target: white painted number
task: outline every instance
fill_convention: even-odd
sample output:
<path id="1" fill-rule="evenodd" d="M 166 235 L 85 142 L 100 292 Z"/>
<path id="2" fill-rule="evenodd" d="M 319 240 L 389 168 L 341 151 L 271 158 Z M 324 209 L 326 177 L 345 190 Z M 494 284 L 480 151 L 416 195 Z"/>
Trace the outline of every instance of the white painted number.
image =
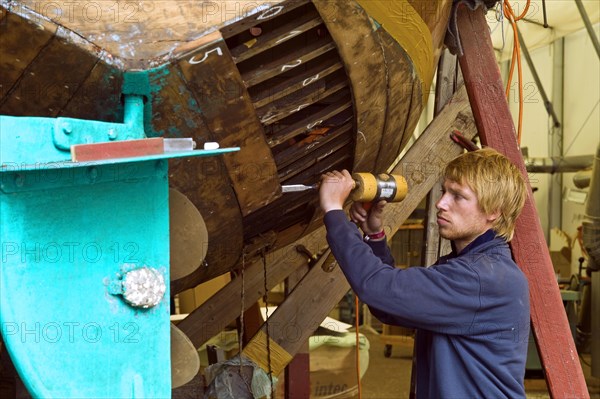
<path id="1" fill-rule="evenodd" d="M 293 64 L 287 64 L 282 66 L 281 70 L 282 72 L 286 70 L 287 69 L 291 69 L 296 67 L 302 63 L 302 61 L 301 59 L 297 59 Z"/>
<path id="2" fill-rule="evenodd" d="M 204 53 L 204 57 L 200 60 L 198 60 L 197 61 L 196 56 L 192 57 L 189 61 L 190 64 L 198 64 L 203 62 L 207 59 L 209 54 L 216 51 L 219 56 L 221 56 L 223 55 L 222 51 L 220 47 L 217 47 L 217 48 L 207 51 Z"/>
<path id="3" fill-rule="evenodd" d="M 324 121 L 322 120 L 318 120 L 320 121 L 317 121 L 311 124 L 307 125 L 307 129 L 311 129 L 320 124 Z"/>
<path id="4" fill-rule="evenodd" d="M 319 74 L 318 74 L 314 76 L 306 79 L 303 82 L 303 86 L 306 86 L 312 83 L 318 79 L 319 79 Z"/>
<path id="5" fill-rule="evenodd" d="M 276 41 L 276 44 L 278 44 L 295 36 L 301 33 L 301 31 L 297 30 L 293 31 L 292 31 L 283 37 Z"/>
<path id="6" fill-rule="evenodd" d="M 266 10 L 257 17 L 257 20 L 261 20 L 273 17 L 280 13 L 283 9 L 285 7 L 281 6 L 275 6 L 277 7 L 270 8 Z"/>

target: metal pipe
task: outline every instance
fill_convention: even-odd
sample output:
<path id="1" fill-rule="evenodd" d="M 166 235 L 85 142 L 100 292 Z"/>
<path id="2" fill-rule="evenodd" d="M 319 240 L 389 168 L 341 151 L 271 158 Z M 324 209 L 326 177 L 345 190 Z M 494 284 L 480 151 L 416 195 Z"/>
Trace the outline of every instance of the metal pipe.
<path id="1" fill-rule="evenodd" d="M 524 160 L 527 171 L 534 173 L 548 173 L 552 174 L 556 173 L 575 172 L 591 167 L 594 161 L 594 155 L 583 155 L 581 156 L 558 157 L 538 158 L 525 158 Z"/>
<path id="2" fill-rule="evenodd" d="M 596 35 L 590 20 L 581 0 L 574 0 L 580 13 L 585 26 L 591 39 L 597 54 L 600 59 L 600 43 Z"/>
<path id="3" fill-rule="evenodd" d="M 545 0 L 542 0 L 543 18 L 544 21 L 543 26 L 544 28 L 548 28 L 549 26 L 547 22 L 547 12 Z"/>
<path id="4" fill-rule="evenodd" d="M 591 180 L 591 170 L 584 170 L 577 172 L 573 177 L 573 183 L 577 188 L 582 189 L 589 187 Z"/>
<path id="5" fill-rule="evenodd" d="M 600 270 L 600 146 L 599 144 L 594 162 L 590 186 L 588 192 L 588 197 L 586 205 L 585 216 L 583 223 L 583 243 L 585 248 L 589 255 L 588 263 L 588 267 L 594 270 Z"/>
<path id="6" fill-rule="evenodd" d="M 561 125 L 550 101 L 545 91 L 536 69 L 530 56 L 530 55 L 520 31 L 517 30 L 519 42 L 524 56 L 531 71 L 533 77 L 539 90 L 541 95 L 547 112 L 552 118 L 554 123 L 554 127 L 560 127 Z"/>

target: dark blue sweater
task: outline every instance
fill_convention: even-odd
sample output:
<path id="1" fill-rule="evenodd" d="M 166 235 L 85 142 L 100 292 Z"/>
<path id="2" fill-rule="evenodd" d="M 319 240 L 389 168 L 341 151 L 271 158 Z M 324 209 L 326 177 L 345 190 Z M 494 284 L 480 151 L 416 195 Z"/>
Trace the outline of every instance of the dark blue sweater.
<path id="1" fill-rule="evenodd" d="M 486 232 L 470 244 L 458 255 L 452 254 L 439 260 L 433 267 L 393 268 L 394 262 L 386 242 L 365 243 L 357 227 L 350 221 L 342 210 L 328 212 L 324 219 L 327 230 L 327 239 L 334 255 L 354 291 L 370 308 L 373 314 L 384 323 L 417 329 L 415 345 L 417 356 L 417 397 L 437 399 L 502 398 L 525 398 L 524 377 L 530 322 L 528 285 L 525 276 L 511 258 L 510 250 L 505 240 L 496 237 L 493 231 Z"/>

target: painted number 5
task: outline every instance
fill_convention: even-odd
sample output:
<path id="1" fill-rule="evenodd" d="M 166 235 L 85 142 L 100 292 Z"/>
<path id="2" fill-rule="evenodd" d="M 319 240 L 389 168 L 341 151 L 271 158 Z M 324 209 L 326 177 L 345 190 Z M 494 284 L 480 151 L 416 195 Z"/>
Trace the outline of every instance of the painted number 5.
<path id="1" fill-rule="evenodd" d="M 203 58 L 199 60 L 196 59 L 197 55 L 193 56 L 189 61 L 189 63 L 193 65 L 201 63 L 205 61 L 210 53 L 215 52 L 220 56 L 222 56 L 222 51 L 220 47 L 218 47 L 211 50 L 205 52 Z"/>

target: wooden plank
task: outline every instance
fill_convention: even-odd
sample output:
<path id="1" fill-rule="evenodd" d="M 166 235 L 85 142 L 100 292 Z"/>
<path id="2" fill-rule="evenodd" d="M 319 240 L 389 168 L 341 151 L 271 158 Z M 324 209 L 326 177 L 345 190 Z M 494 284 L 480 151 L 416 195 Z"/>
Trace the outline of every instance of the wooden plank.
<path id="1" fill-rule="evenodd" d="M 313 148 L 308 155 L 301 160 L 296 162 L 288 167 L 284 168 L 280 168 L 279 175 L 281 181 L 283 182 L 293 177 L 297 174 L 305 170 L 321 161 L 332 154 L 340 150 L 346 146 L 350 146 L 352 139 L 348 134 L 346 137 L 339 138 L 338 140 L 332 140 L 317 148 Z M 350 151 L 345 155 L 351 155 Z"/>
<path id="2" fill-rule="evenodd" d="M 289 99 L 286 97 L 279 101 L 271 104 L 263 109 L 257 110 L 257 113 L 261 121 L 265 125 L 270 125 L 294 113 L 311 105 L 348 86 L 348 83 L 344 80 L 330 84 L 326 87 L 320 87 L 316 92 L 309 92 L 298 98 Z"/>
<path id="3" fill-rule="evenodd" d="M 177 326 L 187 335 L 197 348 L 213 336 L 220 332 L 240 314 L 241 289 L 242 285 L 241 276 L 239 275 L 184 319 Z M 317 253 L 322 249 L 326 231 L 322 228 L 296 242 L 276 251 L 268 256 L 267 281 L 267 288 L 271 289 L 282 281 L 297 268 L 305 265 L 307 261 L 306 256 L 296 251 L 296 245 L 303 244 L 313 253 Z M 257 301 L 264 293 L 264 283 L 262 259 L 249 265 L 245 265 L 244 280 L 245 293 L 244 310 Z"/>
<path id="4" fill-rule="evenodd" d="M 169 184 L 184 194 L 202 214 L 208 233 L 207 253 L 205 259 L 205 265 L 198 268 L 191 275 L 171 282 L 171 292 L 176 293 L 195 286 L 202 282 L 230 271 L 237 263 L 242 253 L 243 241 L 242 215 L 230 177 L 229 171 L 222 156 L 215 157 L 196 157 L 169 160 Z M 192 137 L 201 148 L 205 142 L 218 142 L 219 140 L 208 127 L 202 117 L 202 110 L 195 101 L 189 88 L 178 70 L 172 69 L 157 76 L 150 76 L 151 86 L 158 89 L 153 94 L 152 110 L 155 116 L 151 122 L 153 133 L 166 137 Z"/>
<path id="5" fill-rule="evenodd" d="M 318 136 L 312 143 L 303 145 L 298 145 L 295 147 L 290 147 L 276 154 L 275 155 L 275 159 L 280 171 L 283 170 L 292 163 L 297 161 L 301 158 L 309 155 L 314 151 L 318 151 L 320 147 L 325 145 L 334 140 L 338 140 L 342 135 L 346 134 L 351 138 L 349 133 L 352 128 L 352 123 L 346 123 L 337 127 L 333 127 L 326 132 L 324 136 Z"/>
<path id="6" fill-rule="evenodd" d="M 19 80 L 9 95 L 5 97 L 4 101 L 0 106 L 0 114 L 28 116 L 44 116 L 53 117 L 57 115 L 77 90 L 80 84 L 85 80 L 97 61 L 96 57 L 65 39 L 54 37 L 39 53 L 28 67 L 23 78 Z"/>
<path id="7" fill-rule="evenodd" d="M 256 237 L 260 237 L 267 234 L 270 231 L 279 231 L 292 225 L 297 224 L 302 224 L 314 211 L 314 207 L 310 208 L 309 203 L 314 203 L 315 193 L 305 192 L 304 193 L 286 194 L 266 207 L 244 218 L 244 227 L 245 239 L 248 241 Z M 281 239 L 278 235 L 277 239 L 278 243 Z"/>
<path id="8" fill-rule="evenodd" d="M 274 147 L 298 135 L 308 131 L 323 124 L 326 120 L 352 106 L 344 97 L 343 99 L 337 101 L 321 110 L 311 115 L 309 120 L 302 120 L 289 126 L 268 139 L 268 144 L 270 147 Z"/>
<path id="9" fill-rule="evenodd" d="M 304 88 L 310 90 L 310 84 L 318 84 L 319 81 L 336 72 L 343 69 L 343 65 L 333 57 L 326 57 L 322 63 L 314 63 L 302 73 L 298 75 L 273 85 L 269 84 L 260 90 L 254 90 L 256 87 L 250 89 L 255 108 L 263 107 L 269 103 L 280 99 Z"/>
<path id="10" fill-rule="evenodd" d="M 541 361 L 543 366 L 549 391 L 553 398 L 589 398 L 589 394 L 560 294 L 550 257 L 530 188 L 525 206 L 516 222 L 515 235 L 510 244 L 516 262 L 528 278 L 530 290 L 532 327 Z M 471 12 L 465 6 L 458 9 L 458 24 L 464 55 L 459 58 L 476 122 L 483 144 L 496 149 L 508 157 L 521 171 L 528 182 L 527 174 L 522 156 L 516 138 L 515 128 L 505 96 L 499 69 L 497 65 L 484 13 L 481 9 Z"/>
<path id="11" fill-rule="evenodd" d="M 319 162 L 291 178 L 285 181 L 286 184 L 302 184 L 302 182 L 311 182 L 318 181 L 323 173 L 330 170 L 338 170 L 351 168 L 353 159 L 352 155 L 350 151 L 345 152 L 339 151 L 332 154 L 328 154 Z"/>
<path id="12" fill-rule="evenodd" d="M 374 169 L 378 152 L 380 147 L 385 121 L 385 110 L 387 106 L 387 83 L 381 44 L 368 15 L 360 8 L 348 5 L 347 0 L 312 0 L 315 6 L 321 15 L 331 35 L 335 42 L 346 71 L 351 82 L 356 119 L 357 139 L 355 145 L 355 152 L 353 170 L 370 171 Z"/>
<path id="13" fill-rule="evenodd" d="M 251 356 L 248 349 L 253 347 L 257 341 L 266 335 L 274 342 L 278 344 L 282 349 L 292 356 L 298 352 L 330 311 L 341 299 L 348 290 L 349 286 L 340 268 L 336 267 L 329 273 L 323 271 L 320 265 L 315 265 L 299 283 L 294 290 L 277 309 L 270 318 L 268 323 L 263 324 L 259 334 L 255 335 L 249 344 L 241 353 L 245 356 Z M 277 376 L 287 364 L 272 364 L 273 375 Z M 260 353 L 261 359 L 249 357 L 256 362 L 267 359 L 268 353 Z M 331 253 L 328 249 L 322 257 L 327 258 Z"/>
<path id="14" fill-rule="evenodd" d="M 270 1 L 272 7 L 265 8 L 261 11 L 232 24 L 228 25 L 221 29 L 224 38 L 228 39 L 233 36 L 260 24 L 282 16 L 282 15 L 309 3 L 309 0 L 290 0 L 283 2 L 278 2 L 281 4 L 274 5 L 275 2 Z"/>
<path id="15" fill-rule="evenodd" d="M 385 112 L 385 126 L 382 137 L 382 145 L 378 152 L 377 161 L 374 172 L 385 172 L 394 162 L 412 135 L 416 125 L 409 124 L 409 121 L 419 121 L 415 117 L 411 118 L 411 113 L 421 114 L 423 108 L 421 100 L 422 94 L 420 86 L 415 78 L 412 62 L 397 42 L 387 33 L 387 32 L 381 30 L 377 30 L 383 49 L 387 79 L 389 87 L 386 94 L 388 105 Z"/>
<path id="16" fill-rule="evenodd" d="M 25 70 L 52 38 L 56 30 L 55 26 L 53 30 L 50 26 L 40 28 L 33 23 L 13 13 L 8 13 L 2 8 L 0 8 L 4 13 L 0 22 L 0 105 L 5 99 Z"/>
<path id="17" fill-rule="evenodd" d="M 243 215 L 246 215 L 268 204 L 280 195 L 279 184 L 276 173 L 276 166 L 269 148 L 266 143 L 263 129 L 256 115 L 247 92 L 236 67 L 223 40 L 218 39 L 197 49 L 178 63 L 201 111 L 204 121 L 222 147 L 239 146 L 241 151 L 223 156 Z"/>
<path id="18" fill-rule="evenodd" d="M 299 351 L 296 353 L 293 359 L 288 365 L 285 370 L 285 399 L 310 399 L 310 365 L 309 344 L 307 340 L 304 345 L 300 347 Z M 286 297 L 290 295 L 293 290 L 301 280 L 309 271 L 309 265 L 308 263 L 296 269 L 285 281 L 285 291 Z"/>
<path id="19" fill-rule="evenodd" d="M 116 1 L 95 1 L 87 0 L 73 2 L 69 0 L 18 0 L 16 8 L 31 10 L 36 21 L 51 20 L 85 40 L 94 43 L 109 55 L 107 59 L 118 60 L 123 63 L 123 68 L 144 70 L 155 66 L 158 59 L 166 60 L 169 54 L 179 46 L 186 45 L 191 39 L 229 24 L 234 24 L 254 10 L 258 11 L 254 18 L 260 17 L 268 8 L 277 8 L 281 0 L 238 0 L 234 2 L 229 0 L 202 1 L 188 0 L 155 0 L 138 2 Z"/>
<path id="20" fill-rule="evenodd" d="M 58 115 L 76 118 L 121 123 L 123 122 L 123 106 L 121 100 L 123 77 L 123 72 L 103 62 L 99 61 L 95 65 L 90 73 L 85 80 L 74 93 L 67 103 Z"/>
<path id="21" fill-rule="evenodd" d="M 435 205 L 441 197 L 441 181 L 434 185 L 428 196 L 427 201 L 426 234 L 423 258 L 425 266 L 433 265 L 442 254 L 440 250 L 443 242 L 448 241 L 439 236 L 439 227 L 436 220 L 437 210 Z M 446 50 L 442 55 L 438 64 L 436 91 L 434 110 L 434 116 L 438 115 L 439 113 L 448 102 L 456 90 L 456 86 L 458 62 L 457 57 Z"/>
<path id="22" fill-rule="evenodd" d="M 272 31 L 254 38 L 252 44 L 247 43 L 243 43 L 235 47 L 230 49 L 233 58 L 236 63 L 241 62 L 273 47 L 289 40 L 323 23 L 321 17 L 315 12 L 308 12 L 296 20 L 293 20 L 282 26 Z"/>
<path id="23" fill-rule="evenodd" d="M 327 38 L 323 38 L 307 46 L 291 52 L 284 51 L 278 58 L 262 66 L 258 69 L 254 69 L 246 73 L 242 72 L 242 79 L 248 87 L 256 85 L 269 79 L 293 69 L 330 51 L 335 49 L 335 45 Z"/>

